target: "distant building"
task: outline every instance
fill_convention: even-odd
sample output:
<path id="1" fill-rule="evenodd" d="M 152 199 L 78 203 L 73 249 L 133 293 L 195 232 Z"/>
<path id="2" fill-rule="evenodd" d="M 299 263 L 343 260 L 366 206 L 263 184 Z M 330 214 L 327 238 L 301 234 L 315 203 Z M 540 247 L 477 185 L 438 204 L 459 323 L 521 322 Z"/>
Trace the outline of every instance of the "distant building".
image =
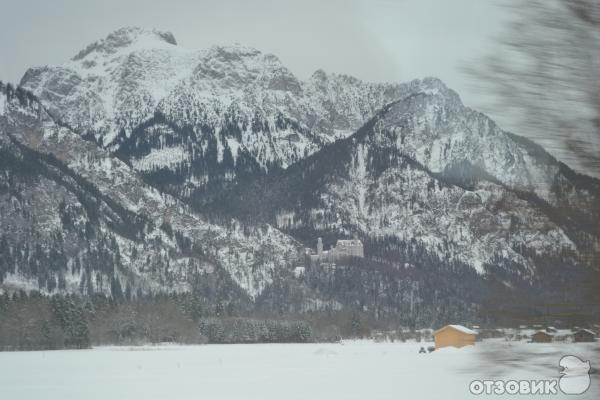
<path id="1" fill-rule="evenodd" d="M 364 250 L 362 242 L 358 239 L 346 240 L 337 240 L 337 244 L 329 250 L 323 250 L 323 245 L 322 238 L 318 238 L 317 245 L 317 251 L 314 255 L 310 249 L 306 250 L 309 255 L 312 262 L 315 263 L 335 263 L 342 260 L 354 257 L 359 258 L 364 258 Z"/>
<path id="2" fill-rule="evenodd" d="M 553 341 L 553 335 L 544 331 L 540 330 L 540 331 L 535 332 L 531 337 L 532 342 L 537 343 L 548 343 Z"/>
<path id="3" fill-rule="evenodd" d="M 294 274 L 296 278 L 300 278 L 301 276 L 305 275 L 305 267 L 296 267 L 294 270 Z"/>
<path id="4" fill-rule="evenodd" d="M 447 325 L 433 332 L 436 350 L 437 349 L 445 347 L 455 347 L 460 348 L 469 345 L 474 345 L 477 334 L 478 333 L 461 325 Z"/>
<path id="5" fill-rule="evenodd" d="M 592 331 L 587 329 L 580 329 L 573 334 L 573 338 L 574 342 L 594 342 L 595 340 L 595 332 Z"/>

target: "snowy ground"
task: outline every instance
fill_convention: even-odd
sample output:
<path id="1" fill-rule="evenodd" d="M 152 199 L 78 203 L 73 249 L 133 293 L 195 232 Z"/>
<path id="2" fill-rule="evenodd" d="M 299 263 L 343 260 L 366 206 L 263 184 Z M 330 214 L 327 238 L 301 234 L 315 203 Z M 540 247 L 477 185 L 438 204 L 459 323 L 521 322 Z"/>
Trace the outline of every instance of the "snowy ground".
<path id="1" fill-rule="evenodd" d="M 429 354 L 417 354 L 422 343 L 377 343 L 364 341 L 339 344 L 225 345 L 132 347 L 107 347 L 81 351 L 15 352 L 0 353 L 0 399 L 103 399 L 169 399 L 245 399 L 277 400 L 294 399 L 310 400 L 323 399 L 365 400 L 388 399 L 425 399 L 512 398 L 492 395 L 473 396 L 469 392 L 469 383 L 475 379 L 537 379 L 558 377 L 558 361 L 563 355 L 572 354 L 591 361 L 592 368 L 600 366 L 600 344 L 535 344 L 498 341 L 485 341 L 467 349 L 445 349 Z M 554 395 L 545 398 L 597 399 L 600 392 L 600 375 L 592 374 L 591 388 L 582 396 Z"/>

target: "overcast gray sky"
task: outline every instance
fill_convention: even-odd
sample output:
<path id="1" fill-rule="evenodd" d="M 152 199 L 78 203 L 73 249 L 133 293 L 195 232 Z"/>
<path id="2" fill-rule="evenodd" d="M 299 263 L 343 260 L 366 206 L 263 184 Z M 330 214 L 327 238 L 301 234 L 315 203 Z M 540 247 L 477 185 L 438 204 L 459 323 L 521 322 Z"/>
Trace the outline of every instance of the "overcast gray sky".
<path id="1" fill-rule="evenodd" d="M 3 17 L 0 26 L 0 79 L 17 83 L 28 67 L 64 62 L 90 43 L 123 26 L 139 26 L 171 31 L 181 46 L 194 49 L 205 48 L 211 45 L 237 42 L 276 54 L 298 77 L 305 79 L 317 69 L 350 74 L 368 81 L 404 81 L 427 76 L 437 76 L 459 92 L 468 105 L 477 106 L 478 101 L 466 75 L 459 68 L 484 53 L 492 43 L 490 37 L 498 33 L 504 17 L 495 0 L 330 0 L 256 0 L 177 0 L 163 1 L 121 0 L 88 1 L 76 0 L 0 0 Z"/>

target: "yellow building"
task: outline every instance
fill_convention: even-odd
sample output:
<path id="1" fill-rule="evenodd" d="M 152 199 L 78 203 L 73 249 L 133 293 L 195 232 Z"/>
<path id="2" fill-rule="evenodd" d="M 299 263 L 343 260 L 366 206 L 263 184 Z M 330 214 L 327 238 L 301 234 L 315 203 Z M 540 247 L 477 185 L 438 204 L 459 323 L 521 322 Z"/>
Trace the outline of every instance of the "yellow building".
<path id="1" fill-rule="evenodd" d="M 460 348 L 469 345 L 473 345 L 477 336 L 477 332 L 460 325 L 447 325 L 433 332 L 435 343 L 435 348 L 437 349 L 445 347 L 453 347 Z"/>

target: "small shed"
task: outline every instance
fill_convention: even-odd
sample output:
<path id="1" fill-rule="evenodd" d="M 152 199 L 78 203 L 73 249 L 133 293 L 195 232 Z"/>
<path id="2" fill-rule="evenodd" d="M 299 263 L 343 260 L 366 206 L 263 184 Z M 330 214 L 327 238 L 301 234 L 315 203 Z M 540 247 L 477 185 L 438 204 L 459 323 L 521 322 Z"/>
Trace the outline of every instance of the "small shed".
<path id="1" fill-rule="evenodd" d="M 542 330 L 535 332 L 531 337 L 532 342 L 537 343 L 547 343 L 552 342 L 553 338 L 553 335 Z"/>
<path id="2" fill-rule="evenodd" d="M 460 325 L 447 325 L 433 332 L 436 350 L 437 349 L 445 347 L 453 347 L 460 348 L 469 345 L 473 345 L 477 336 L 477 332 Z"/>
<path id="3" fill-rule="evenodd" d="M 587 329 L 581 329 L 577 331 L 573 334 L 573 338 L 574 342 L 594 342 L 595 340 L 595 332 L 592 331 Z"/>

